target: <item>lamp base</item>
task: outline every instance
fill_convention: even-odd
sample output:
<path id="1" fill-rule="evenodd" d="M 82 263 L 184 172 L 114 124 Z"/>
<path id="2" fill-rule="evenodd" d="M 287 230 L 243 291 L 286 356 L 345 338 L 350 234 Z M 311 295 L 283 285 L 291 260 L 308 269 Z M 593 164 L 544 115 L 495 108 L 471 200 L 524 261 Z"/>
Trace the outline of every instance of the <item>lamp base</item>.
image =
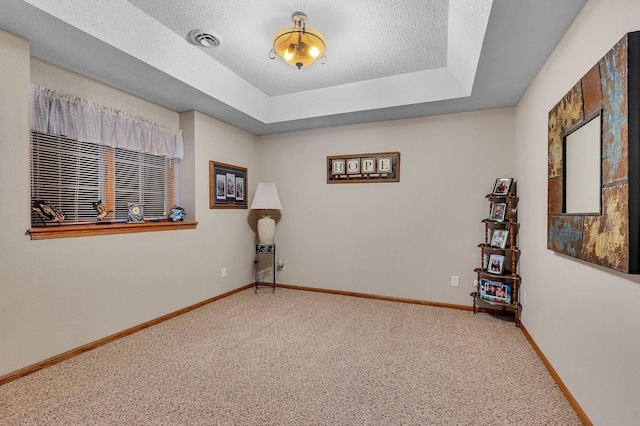
<path id="1" fill-rule="evenodd" d="M 269 245 L 274 243 L 275 229 L 275 220 L 269 216 L 264 216 L 258 220 L 257 224 L 259 243 L 265 245 Z"/>

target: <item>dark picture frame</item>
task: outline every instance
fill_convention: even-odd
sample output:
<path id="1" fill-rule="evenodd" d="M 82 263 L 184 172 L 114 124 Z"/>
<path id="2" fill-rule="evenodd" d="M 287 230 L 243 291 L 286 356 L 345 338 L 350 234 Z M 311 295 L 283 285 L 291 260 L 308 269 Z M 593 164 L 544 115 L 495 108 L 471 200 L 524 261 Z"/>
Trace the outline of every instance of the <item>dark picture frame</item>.
<path id="1" fill-rule="evenodd" d="M 127 217 L 127 223 L 145 223 L 144 216 L 144 203 L 134 202 L 128 202 Z"/>
<path id="2" fill-rule="evenodd" d="M 365 183 L 388 182 L 400 182 L 400 152 L 382 152 L 377 153 L 327 156 L 327 183 Z"/>
<path id="3" fill-rule="evenodd" d="M 490 246 L 499 248 L 503 249 L 506 248 L 507 243 L 509 235 L 509 229 L 495 228 L 493 230 L 490 242 Z"/>
<path id="4" fill-rule="evenodd" d="M 498 275 L 503 275 L 504 269 L 505 255 L 492 253 L 489 257 L 487 265 L 487 272 Z"/>
<path id="5" fill-rule="evenodd" d="M 492 221 L 499 222 L 503 222 L 505 218 L 507 208 L 507 204 L 505 203 L 493 203 L 491 207 L 490 215 L 489 220 Z"/>
<path id="6" fill-rule="evenodd" d="M 247 189 L 247 168 L 236 166 L 229 164 L 211 161 L 209 163 L 209 209 L 220 208 L 248 209 L 246 197 Z"/>
<path id="7" fill-rule="evenodd" d="M 514 178 L 497 178 L 493 190 L 492 195 L 499 196 L 505 196 L 509 195 Z"/>

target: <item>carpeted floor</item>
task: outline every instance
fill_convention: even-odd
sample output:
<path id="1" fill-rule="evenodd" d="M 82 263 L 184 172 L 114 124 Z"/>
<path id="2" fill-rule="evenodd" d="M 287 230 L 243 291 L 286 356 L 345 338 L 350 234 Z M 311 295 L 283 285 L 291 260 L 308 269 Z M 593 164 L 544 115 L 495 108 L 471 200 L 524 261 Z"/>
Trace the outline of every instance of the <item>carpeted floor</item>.
<path id="1" fill-rule="evenodd" d="M 0 425 L 578 425 L 582 424 L 523 335 L 511 320 L 457 310 L 285 289 L 262 289 L 256 296 L 251 288 L 12 382 L 0 386 Z"/>

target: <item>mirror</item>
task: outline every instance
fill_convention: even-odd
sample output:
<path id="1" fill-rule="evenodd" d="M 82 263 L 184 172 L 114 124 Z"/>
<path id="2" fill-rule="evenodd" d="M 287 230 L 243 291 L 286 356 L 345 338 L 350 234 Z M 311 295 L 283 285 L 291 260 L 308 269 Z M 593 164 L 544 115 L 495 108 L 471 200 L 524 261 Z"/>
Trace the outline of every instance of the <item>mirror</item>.
<path id="1" fill-rule="evenodd" d="M 597 115 L 570 132 L 564 138 L 564 189 L 564 207 L 563 212 L 569 214 L 601 214 L 601 113 Z"/>
<path id="2" fill-rule="evenodd" d="M 573 85 L 548 113 L 548 152 L 547 247 L 554 252 L 625 273 L 640 274 L 640 178 L 640 30 L 625 35 Z"/>

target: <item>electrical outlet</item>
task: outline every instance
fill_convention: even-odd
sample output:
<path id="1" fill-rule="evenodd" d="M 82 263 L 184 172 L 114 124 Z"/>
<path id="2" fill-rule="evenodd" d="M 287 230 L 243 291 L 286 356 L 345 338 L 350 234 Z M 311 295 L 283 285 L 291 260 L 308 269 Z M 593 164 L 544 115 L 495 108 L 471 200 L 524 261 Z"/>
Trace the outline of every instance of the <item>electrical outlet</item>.
<path id="1" fill-rule="evenodd" d="M 459 285 L 459 276 L 452 276 L 451 279 L 451 286 L 456 287 L 460 286 Z"/>
<path id="2" fill-rule="evenodd" d="M 226 267 L 222 267 L 221 272 L 221 277 L 224 278 L 227 276 L 227 269 Z"/>
<path id="3" fill-rule="evenodd" d="M 278 259 L 277 260 L 277 268 L 280 270 L 285 270 L 285 260 L 280 258 Z"/>
<path id="4" fill-rule="evenodd" d="M 524 291 L 522 293 L 522 299 L 523 305 L 526 305 L 527 303 L 527 293 L 528 292 Z"/>
<path id="5" fill-rule="evenodd" d="M 474 279 L 472 285 L 473 288 L 478 288 L 478 280 L 476 279 Z"/>

